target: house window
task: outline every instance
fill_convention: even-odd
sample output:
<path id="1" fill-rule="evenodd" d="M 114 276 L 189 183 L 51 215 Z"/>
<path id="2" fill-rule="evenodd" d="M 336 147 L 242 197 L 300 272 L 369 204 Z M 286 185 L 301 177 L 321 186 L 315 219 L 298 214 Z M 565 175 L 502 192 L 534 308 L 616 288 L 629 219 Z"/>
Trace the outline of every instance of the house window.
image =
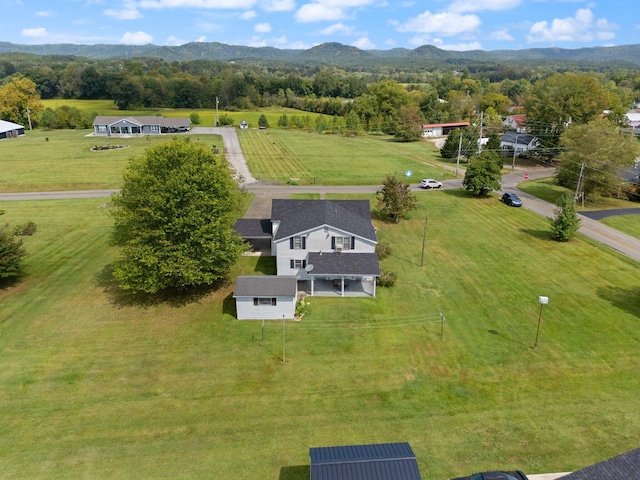
<path id="1" fill-rule="evenodd" d="M 106 132 L 107 130 L 107 126 L 105 125 L 99 125 L 98 127 L 98 131 L 101 132 Z"/>
<path id="2" fill-rule="evenodd" d="M 355 237 L 339 237 L 332 237 L 332 249 L 345 250 L 354 249 L 355 245 Z"/>
<path id="3" fill-rule="evenodd" d="M 150 132 L 152 132 L 156 133 L 160 131 L 159 125 L 150 125 Z"/>
<path id="4" fill-rule="evenodd" d="M 277 304 L 277 300 L 275 297 L 271 298 L 265 297 L 254 297 L 253 302 L 254 302 L 254 306 L 276 306 Z"/>
<path id="5" fill-rule="evenodd" d="M 305 268 L 306 266 L 306 260 L 296 259 L 291 259 L 290 262 L 290 268 L 295 269 Z"/>
<path id="6" fill-rule="evenodd" d="M 290 238 L 290 249 L 297 249 L 295 250 L 302 249 L 302 250 L 306 249 L 306 238 L 303 236 L 296 236 Z"/>

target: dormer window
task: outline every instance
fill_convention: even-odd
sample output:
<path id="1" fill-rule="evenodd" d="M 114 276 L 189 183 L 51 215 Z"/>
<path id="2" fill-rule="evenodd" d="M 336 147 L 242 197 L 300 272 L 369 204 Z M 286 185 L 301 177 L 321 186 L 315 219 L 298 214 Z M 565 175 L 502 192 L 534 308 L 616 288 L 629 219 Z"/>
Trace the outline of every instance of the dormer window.
<path id="1" fill-rule="evenodd" d="M 332 238 L 332 249 L 337 250 L 350 250 L 355 248 L 355 237 L 347 237 L 337 236 Z"/>

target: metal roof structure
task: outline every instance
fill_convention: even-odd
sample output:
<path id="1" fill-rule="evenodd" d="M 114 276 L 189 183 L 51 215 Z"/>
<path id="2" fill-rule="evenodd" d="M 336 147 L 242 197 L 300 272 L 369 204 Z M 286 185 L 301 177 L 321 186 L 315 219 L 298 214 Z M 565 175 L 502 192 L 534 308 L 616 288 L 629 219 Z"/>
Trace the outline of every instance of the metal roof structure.
<path id="1" fill-rule="evenodd" d="M 293 276 L 255 275 L 237 276 L 233 297 L 295 297 L 297 294 L 297 278 Z"/>
<path id="2" fill-rule="evenodd" d="M 640 448 L 639 448 L 589 466 L 562 477 L 558 480 L 625 480 L 636 479 L 640 477 Z"/>
<path id="3" fill-rule="evenodd" d="M 24 134 L 24 126 L 12 122 L 1 120 L 0 121 L 0 133 L 3 133 L 16 130 L 23 130 L 22 134 L 23 132 Z"/>
<path id="4" fill-rule="evenodd" d="M 309 448 L 309 453 L 311 461 L 311 480 L 421 480 L 416 458 L 408 442 L 375 444 Z"/>
<path id="5" fill-rule="evenodd" d="M 502 134 L 501 142 L 512 143 L 522 145 L 528 145 L 535 141 L 537 138 L 529 134 L 523 133 L 518 133 L 513 131 L 509 131 Z"/>

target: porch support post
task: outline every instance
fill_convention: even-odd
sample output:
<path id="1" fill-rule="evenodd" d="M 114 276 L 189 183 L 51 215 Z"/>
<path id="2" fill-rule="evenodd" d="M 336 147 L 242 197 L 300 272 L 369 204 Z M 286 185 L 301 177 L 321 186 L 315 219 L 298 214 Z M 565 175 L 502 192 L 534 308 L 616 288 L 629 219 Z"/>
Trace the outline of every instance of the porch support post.
<path id="1" fill-rule="evenodd" d="M 315 276 L 313 275 L 311 275 L 311 296 L 315 295 L 314 294 L 315 278 Z"/>

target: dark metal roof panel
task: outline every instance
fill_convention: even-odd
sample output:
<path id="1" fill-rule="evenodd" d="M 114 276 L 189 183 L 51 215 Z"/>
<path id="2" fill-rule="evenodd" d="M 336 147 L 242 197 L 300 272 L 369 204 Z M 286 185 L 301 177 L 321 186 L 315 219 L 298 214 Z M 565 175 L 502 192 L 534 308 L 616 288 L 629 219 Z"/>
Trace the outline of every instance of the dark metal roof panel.
<path id="1" fill-rule="evenodd" d="M 271 224 L 270 219 L 252 219 L 240 218 L 235 223 L 233 229 L 236 234 L 244 238 L 271 238 Z"/>
<path id="2" fill-rule="evenodd" d="M 373 241 L 377 241 L 376 233 L 371 221 L 370 204 L 368 200 L 321 200 L 273 199 L 271 220 L 280 222 L 275 239 L 285 238 L 322 226 L 327 225 L 335 228 Z"/>
<path id="3" fill-rule="evenodd" d="M 516 143 L 520 145 L 527 145 L 531 144 L 531 142 L 535 140 L 535 137 L 529 134 L 513 132 L 514 131 L 505 132 L 502 136 L 501 141 L 509 143 Z"/>
<path id="4" fill-rule="evenodd" d="M 633 450 L 584 468 L 562 477 L 560 480 L 623 480 L 639 478 L 640 466 L 640 448 Z"/>
<path id="5" fill-rule="evenodd" d="M 254 275 L 253 275 L 237 276 L 233 297 L 291 297 L 295 297 L 297 293 L 297 278 L 293 276 Z"/>
<path id="6" fill-rule="evenodd" d="M 338 252 L 325 253 L 309 252 L 307 265 L 313 265 L 312 275 L 367 275 L 380 276 L 380 270 L 378 258 L 375 253 L 366 253 L 344 252 Z"/>
<path id="7" fill-rule="evenodd" d="M 417 480 L 421 479 L 415 455 L 407 442 L 394 443 L 310 448 L 311 468 L 311 480 Z"/>

